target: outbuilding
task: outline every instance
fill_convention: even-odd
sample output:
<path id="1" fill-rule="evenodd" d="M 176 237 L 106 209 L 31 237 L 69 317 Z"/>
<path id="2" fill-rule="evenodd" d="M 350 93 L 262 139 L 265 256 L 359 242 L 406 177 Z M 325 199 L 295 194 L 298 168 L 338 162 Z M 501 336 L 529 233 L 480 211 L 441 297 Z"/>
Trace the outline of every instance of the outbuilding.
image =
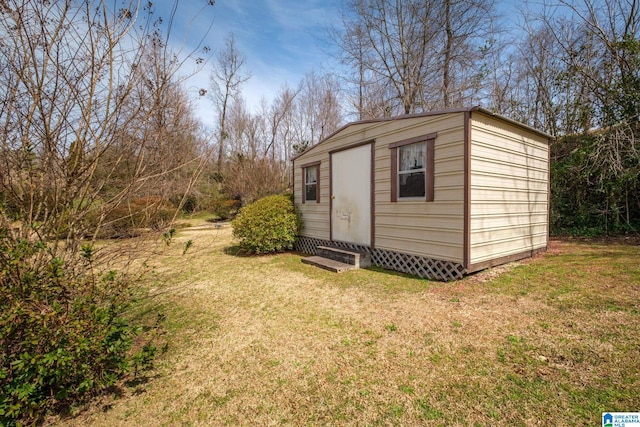
<path id="1" fill-rule="evenodd" d="M 293 159 L 294 201 L 302 216 L 303 229 L 297 243 L 297 250 L 315 255 L 318 246 L 331 246 L 370 253 L 372 263 L 380 267 L 438 280 L 455 280 L 473 272 L 531 256 L 546 250 L 548 241 L 549 205 L 549 148 L 552 136 L 479 107 L 473 107 L 349 123 Z"/>

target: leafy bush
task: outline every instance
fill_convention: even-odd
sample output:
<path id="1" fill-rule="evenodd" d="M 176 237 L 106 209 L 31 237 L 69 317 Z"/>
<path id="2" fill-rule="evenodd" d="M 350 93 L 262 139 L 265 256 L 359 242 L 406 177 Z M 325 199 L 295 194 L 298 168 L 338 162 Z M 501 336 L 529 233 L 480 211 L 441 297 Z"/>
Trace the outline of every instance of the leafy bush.
<path id="1" fill-rule="evenodd" d="M 220 197 L 215 200 L 213 209 L 213 213 L 221 220 L 227 220 L 234 217 L 238 212 L 241 206 L 241 201 L 238 197 L 234 198 Z"/>
<path id="2" fill-rule="evenodd" d="M 100 275 L 93 273 L 93 249 L 86 245 L 75 259 L 65 260 L 58 256 L 43 241 L 30 241 L 11 237 L 7 229 L 0 228 L 0 337 L 0 425 L 32 424 L 41 420 L 47 411 L 71 407 L 117 383 L 132 369 L 148 367 L 154 351 L 153 346 L 147 345 L 137 354 L 132 354 L 131 349 L 139 329 L 128 322 L 123 315 L 130 296 L 129 282 L 122 276 L 113 271 Z"/>
<path id="3" fill-rule="evenodd" d="M 179 208 L 182 212 L 187 214 L 196 212 L 200 207 L 200 199 L 197 194 L 192 193 L 184 194 L 179 193 L 171 196 L 169 200 L 174 208 Z"/>
<path id="4" fill-rule="evenodd" d="M 240 248 L 249 253 L 262 254 L 282 251 L 293 248 L 301 225 L 300 217 L 295 209 L 291 198 L 285 195 L 274 195 L 265 197 L 241 209 L 232 223 L 234 236 L 240 239 Z"/>
<path id="5" fill-rule="evenodd" d="M 601 235 L 614 235 L 637 234 L 640 230 L 640 188 L 637 183 L 640 178 L 640 158 L 633 149 L 623 150 L 618 154 L 613 150 L 627 145 L 612 143 L 624 129 L 623 125 L 579 135 L 571 135 L 560 138 L 551 145 L 551 205 L 550 232 L 554 235 L 570 235 L 584 237 L 593 237 Z M 607 150 L 611 151 L 604 161 L 602 157 Z M 635 123 L 633 129 L 635 134 L 640 129 Z M 611 159 L 618 159 L 619 164 L 612 164 Z"/>

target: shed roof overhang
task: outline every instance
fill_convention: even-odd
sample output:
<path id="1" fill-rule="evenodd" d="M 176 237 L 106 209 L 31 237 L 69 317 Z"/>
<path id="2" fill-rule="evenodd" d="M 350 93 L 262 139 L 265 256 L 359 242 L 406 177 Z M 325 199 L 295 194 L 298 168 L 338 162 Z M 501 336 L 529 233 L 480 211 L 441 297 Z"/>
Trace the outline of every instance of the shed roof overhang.
<path id="1" fill-rule="evenodd" d="M 351 122 L 341 127 L 330 135 L 307 149 L 303 152 L 293 157 L 292 161 L 308 153 L 326 141 L 350 127 L 357 125 L 372 123 L 377 123 L 389 121 L 395 121 L 416 118 L 433 116 L 449 114 L 479 112 L 486 114 L 530 132 L 534 133 L 545 138 L 550 141 L 556 139 L 551 135 L 525 124 L 501 115 L 479 106 L 440 110 L 435 111 L 389 117 L 363 120 Z"/>

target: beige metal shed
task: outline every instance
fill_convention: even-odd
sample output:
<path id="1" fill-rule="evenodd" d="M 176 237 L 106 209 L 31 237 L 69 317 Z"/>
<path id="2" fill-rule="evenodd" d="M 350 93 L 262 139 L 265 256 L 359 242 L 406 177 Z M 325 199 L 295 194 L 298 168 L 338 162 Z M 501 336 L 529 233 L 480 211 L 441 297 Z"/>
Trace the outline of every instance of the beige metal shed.
<path id="1" fill-rule="evenodd" d="M 549 210 L 549 146 L 552 136 L 479 107 L 472 107 L 421 114 L 355 122 L 343 127 L 293 160 L 295 204 L 301 212 L 304 226 L 297 244 L 297 250 L 315 255 L 317 246 L 333 246 L 369 252 L 374 265 L 433 279 L 446 280 L 458 279 L 469 273 L 530 256 L 547 249 Z"/>

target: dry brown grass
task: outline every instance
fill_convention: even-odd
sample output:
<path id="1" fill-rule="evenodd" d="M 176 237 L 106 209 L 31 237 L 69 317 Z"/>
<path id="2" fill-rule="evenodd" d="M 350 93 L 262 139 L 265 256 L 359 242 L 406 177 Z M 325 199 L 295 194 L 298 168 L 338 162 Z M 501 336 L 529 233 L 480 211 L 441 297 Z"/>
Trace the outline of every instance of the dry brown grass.
<path id="1" fill-rule="evenodd" d="M 534 259 L 485 272 L 454 283 L 436 283 L 376 270 L 363 270 L 337 275 L 302 264 L 296 254 L 255 257 L 233 256 L 230 228 L 214 229 L 213 225 L 182 230 L 173 245 L 148 261 L 157 271 L 146 283 L 151 297 L 142 301 L 140 307 L 165 312 L 169 351 L 160 357 L 153 375 L 142 385 L 124 387 L 122 396 L 104 398 L 74 418 L 57 421 L 65 426 L 278 425 L 599 425 L 602 411 L 631 411 L 640 409 L 640 337 L 640 285 L 639 248 L 630 246 L 554 242 L 550 252 Z M 191 239 L 194 247 L 181 257 L 183 243 Z"/>

